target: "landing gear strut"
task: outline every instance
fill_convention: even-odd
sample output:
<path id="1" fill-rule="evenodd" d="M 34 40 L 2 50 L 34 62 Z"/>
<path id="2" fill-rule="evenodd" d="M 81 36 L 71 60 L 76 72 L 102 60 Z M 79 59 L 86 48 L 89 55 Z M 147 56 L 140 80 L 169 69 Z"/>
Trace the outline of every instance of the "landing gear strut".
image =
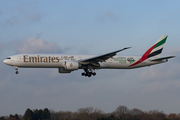
<path id="1" fill-rule="evenodd" d="M 97 74 L 94 72 L 91 71 L 93 70 L 84 69 L 84 72 L 80 75 L 87 77 L 87 76 L 90 77 L 93 75 L 94 76 Z"/>

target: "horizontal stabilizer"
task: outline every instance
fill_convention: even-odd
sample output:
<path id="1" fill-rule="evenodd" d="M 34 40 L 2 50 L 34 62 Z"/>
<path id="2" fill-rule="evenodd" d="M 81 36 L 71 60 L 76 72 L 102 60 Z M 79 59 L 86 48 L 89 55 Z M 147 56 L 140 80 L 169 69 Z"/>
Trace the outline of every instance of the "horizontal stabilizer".
<path id="1" fill-rule="evenodd" d="M 171 58 L 174 58 L 176 56 L 168 56 L 170 57 L 165 57 L 156 59 L 150 60 L 153 61 L 160 61 L 167 60 Z"/>

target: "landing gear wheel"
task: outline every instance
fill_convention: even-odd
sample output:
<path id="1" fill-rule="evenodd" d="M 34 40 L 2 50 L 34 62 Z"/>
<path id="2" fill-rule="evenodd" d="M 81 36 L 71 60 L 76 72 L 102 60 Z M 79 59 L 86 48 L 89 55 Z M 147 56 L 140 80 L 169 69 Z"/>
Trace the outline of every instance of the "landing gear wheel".
<path id="1" fill-rule="evenodd" d="M 80 74 L 83 76 L 88 77 L 95 76 L 97 74 L 91 70 L 93 69 L 88 70 L 90 69 L 84 69 L 84 72 Z"/>
<path id="2" fill-rule="evenodd" d="M 15 73 L 18 74 L 20 72 L 16 71 Z"/>
<path id="3" fill-rule="evenodd" d="M 85 73 L 80 74 L 83 76 L 85 76 Z"/>
<path id="4" fill-rule="evenodd" d="M 97 74 L 95 72 L 91 74 L 94 76 Z"/>
<path id="5" fill-rule="evenodd" d="M 85 73 L 85 77 L 89 76 L 88 75 L 88 73 Z"/>
<path id="6" fill-rule="evenodd" d="M 91 77 L 91 73 L 90 74 L 89 72 L 88 77 Z"/>

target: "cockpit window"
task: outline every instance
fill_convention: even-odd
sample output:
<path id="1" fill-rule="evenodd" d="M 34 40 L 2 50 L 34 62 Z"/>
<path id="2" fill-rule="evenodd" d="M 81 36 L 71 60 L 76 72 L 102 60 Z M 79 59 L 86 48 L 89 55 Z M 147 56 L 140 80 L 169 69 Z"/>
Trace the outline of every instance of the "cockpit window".
<path id="1" fill-rule="evenodd" d="M 11 59 L 11 57 L 7 57 L 9 58 L 5 58 L 7 59 Z"/>

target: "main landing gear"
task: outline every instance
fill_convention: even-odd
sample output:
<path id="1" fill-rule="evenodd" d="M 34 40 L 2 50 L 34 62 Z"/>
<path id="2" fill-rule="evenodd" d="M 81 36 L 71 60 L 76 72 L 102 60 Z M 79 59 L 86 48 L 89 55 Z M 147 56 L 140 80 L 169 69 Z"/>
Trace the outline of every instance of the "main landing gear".
<path id="1" fill-rule="evenodd" d="M 93 75 L 94 76 L 97 74 L 94 72 L 91 71 L 93 70 L 84 69 L 84 72 L 80 75 L 87 77 L 87 76 L 90 77 Z"/>

